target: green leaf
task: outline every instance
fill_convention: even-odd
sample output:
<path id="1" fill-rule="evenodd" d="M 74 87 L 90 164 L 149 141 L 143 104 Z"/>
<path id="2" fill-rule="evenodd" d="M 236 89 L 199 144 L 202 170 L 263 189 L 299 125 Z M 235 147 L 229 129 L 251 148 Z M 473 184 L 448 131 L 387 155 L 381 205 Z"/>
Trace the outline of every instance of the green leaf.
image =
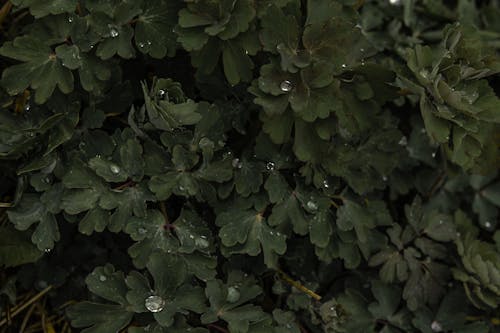
<path id="1" fill-rule="evenodd" d="M 175 34 L 171 33 L 166 33 L 172 31 L 177 22 L 177 13 L 179 8 L 179 4 L 162 0 L 154 3 L 143 1 L 142 13 L 138 18 L 135 27 L 135 33 L 134 35 L 135 43 L 141 53 L 152 55 L 152 57 L 160 59 L 166 56 L 174 56 L 176 49 L 176 41 Z"/>
<path id="2" fill-rule="evenodd" d="M 60 234 L 56 219 L 52 214 L 48 212 L 46 207 L 36 195 L 24 195 L 19 205 L 15 207 L 15 209 L 8 211 L 8 216 L 9 218 L 18 230 L 26 230 L 35 223 L 37 223 L 31 238 L 32 242 L 37 245 L 38 249 L 43 250 L 49 250 L 53 248 L 55 242 L 60 239 Z"/>
<path id="3" fill-rule="evenodd" d="M 202 322 L 207 323 L 216 322 L 219 318 L 227 322 L 230 332 L 243 333 L 248 332 L 250 324 L 259 322 L 267 318 L 267 314 L 263 312 L 261 308 L 257 306 L 249 304 L 245 304 L 256 297 L 261 293 L 261 289 L 255 284 L 255 280 L 250 277 L 245 277 L 242 272 L 236 271 L 231 271 L 228 275 L 226 284 L 220 280 L 212 280 L 207 282 L 205 293 L 210 302 L 210 310 L 202 315 Z"/>
<path id="4" fill-rule="evenodd" d="M 263 252 L 265 264 L 272 268 L 275 264 L 276 254 L 283 254 L 286 249 L 286 236 L 272 229 L 267 223 L 260 213 L 252 210 L 228 210 L 217 215 L 216 224 L 221 227 L 219 233 L 223 245 L 227 247 L 226 252 L 231 253 L 244 253 L 255 256 Z"/>
<path id="5" fill-rule="evenodd" d="M 50 0 L 41 2 L 34 0 L 13 0 L 12 2 L 13 4 L 22 8 L 28 7 L 31 14 L 37 18 L 52 14 L 54 15 L 69 12 L 74 12 L 76 8 L 77 4 L 77 0 Z"/>
<path id="6" fill-rule="evenodd" d="M 0 266 L 5 267 L 13 267 L 37 261 L 42 256 L 43 252 L 39 251 L 31 242 L 27 233 L 18 231 L 9 226 L 2 226 L 0 229 Z"/>
<path id="7" fill-rule="evenodd" d="M 52 94 L 56 86 L 64 93 L 70 93 L 73 89 L 73 76 L 70 70 L 64 67 L 60 58 L 54 53 L 50 47 L 46 45 L 41 41 L 29 36 L 18 37 L 12 42 L 6 42 L 0 49 L 0 54 L 7 57 L 24 62 L 10 67 L 3 71 L 1 83 L 11 95 L 19 94 L 29 87 L 33 88 L 36 92 L 34 100 L 38 103 L 44 103 Z"/>

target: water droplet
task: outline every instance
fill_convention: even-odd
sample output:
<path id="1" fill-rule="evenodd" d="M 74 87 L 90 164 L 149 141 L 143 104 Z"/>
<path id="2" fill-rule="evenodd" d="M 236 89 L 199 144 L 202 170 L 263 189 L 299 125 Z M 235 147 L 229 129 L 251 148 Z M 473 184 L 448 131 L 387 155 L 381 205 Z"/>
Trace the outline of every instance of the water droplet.
<path id="1" fill-rule="evenodd" d="M 113 164 L 111 164 L 109 168 L 110 168 L 110 171 L 114 174 L 119 174 L 121 170 L 120 169 L 117 165 Z"/>
<path id="2" fill-rule="evenodd" d="M 249 54 L 248 50 L 245 50 L 245 54 L 248 55 Z"/>
<path id="3" fill-rule="evenodd" d="M 228 287 L 227 291 L 227 295 L 226 300 L 231 303 L 237 302 L 240 298 L 240 293 L 236 287 L 230 286 L 232 287 Z"/>
<path id="4" fill-rule="evenodd" d="M 432 158 L 435 158 L 436 154 L 436 152 L 434 152 L 431 154 Z"/>
<path id="5" fill-rule="evenodd" d="M 44 251 L 45 253 L 49 253 L 53 250 L 49 248 L 45 248 Z"/>
<path id="6" fill-rule="evenodd" d="M 183 192 L 185 189 L 185 187 L 181 185 L 178 186 L 179 191 Z"/>
<path id="7" fill-rule="evenodd" d="M 115 38 L 119 36 L 119 32 L 116 28 L 112 27 L 110 30 L 110 36 L 113 38 Z"/>
<path id="8" fill-rule="evenodd" d="M 433 332 L 441 332 L 443 331 L 442 327 L 440 323 L 436 321 L 433 321 L 431 324 L 431 328 Z"/>
<path id="9" fill-rule="evenodd" d="M 107 280 L 107 277 L 103 275 L 100 275 L 99 278 L 100 281 L 103 282 Z"/>
<path id="10" fill-rule="evenodd" d="M 423 69 L 419 71 L 420 76 L 421 76 L 425 79 L 429 79 L 430 74 L 428 70 L 424 69 Z"/>
<path id="11" fill-rule="evenodd" d="M 47 282 L 43 280 L 39 280 L 38 282 L 37 280 L 37 285 L 39 289 L 44 289 L 48 287 L 48 283 Z"/>
<path id="12" fill-rule="evenodd" d="M 71 23 L 74 21 L 74 18 L 71 16 L 68 17 L 68 22 Z"/>
<path id="13" fill-rule="evenodd" d="M 138 233 L 143 235 L 144 234 L 148 233 L 146 232 L 148 231 L 144 228 L 140 227 L 138 230 Z"/>
<path id="14" fill-rule="evenodd" d="M 286 92 L 290 92 L 292 90 L 293 86 L 291 81 L 287 80 L 281 82 L 280 87 L 281 91 Z"/>
<path id="15" fill-rule="evenodd" d="M 309 210 L 314 211 L 318 209 L 318 205 L 313 201 L 311 200 L 307 202 L 306 205 Z"/>
<path id="16" fill-rule="evenodd" d="M 287 323 L 286 326 L 287 329 L 291 329 L 292 327 L 293 326 L 289 323 Z"/>
<path id="17" fill-rule="evenodd" d="M 488 229 L 490 229 L 492 227 L 492 223 L 489 221 L 485 221 L 484 223 L 484 227 Z"/>
<path id="18" fill-rule="evenodd" d="M 209 246 L 209 242 L 206 240 L 206 236 L 204 239 L 204 236 L 200 236 L 202 237 L 196 239 L 195 241 L 195 245 L 201 248 L 207 248 Z"/>
<path id="19" fill-rule="evenodd" d="M 270 163 L 269 161 L 266 165 L 266 169 L 269 171 L 273 171 L 275 168 L 275 163 L 270 161 Z"/>
<path id="20" fill-rule="evenodd" d="M 363 52 L 361 53 L 365 52 L 365 49 L 364 48 L 360 48 L 360 52 Z"/>
<path id="21" fill-rule="evenodd" d="M 195 238 L 194 235 L 190 234 L 189 237 L 190 239 L 194 239 Z"/>
<path id="22" fill-rule="evenodd" d="M 147 297 L 145 300 L 145 306 L 147 310 L 153 313 L 156 313 L 162 311 L 165 304 L 165 301 L 159 296 L 154 295 Z"/>
<path id="23" fill-rule="evenodd" d="M 327 180 L 325 179 L 323 182 L 323 187 L 325 188 L 329 188 L 330 186 Z"/>
<path id="24" fill-rule="evenodd" d="M 232 164 L 233 168 L 241 169 L 243 165 L 241 161 L 237 158 L 235 158 L 234 160 L 233 158 Z"/>
<path id="25" fill-rule="evenodd" d="M 158 97 L 160 98 L 164 98 L 164 97 L 166 94 L 165 90 L 161 89 L 158 91 Z"/>
<path id="26" fill-rule="evenodd" d="M 342 64 L 341 67 L 343 68 L 347 68 L 347 65 L 346 64 Z"/>
<path id="27" fill-rule="evenodd" d="M 141 42 L 138 44 L 139 48 L 144 48 L 145 46 L 146 45 L 142 42 Z"/>
<path id="28" fill-rule="evenodd" d="M 47 176 L 48 177 L 43 178 L 43 182 L 47 184 L 50 184 L 51 180 L 51 178 Z"/>
<path id="29" fill-rule="evenodd" d="M 31 108 L 31 106 L 29 102 L 26 102 L 26 103 L 23 108 L 25 112 L 29 112 Z"/>
<path id="30" fill-rule="evenodd" d="M 402 146 L 406 146 L 408 142 L 407 139 L 407 138 L 408 137 L 404 136 L 399 140 L 398 144 Z"/>
<path id="31" fill-rule="evenodd" d="M 383 181 L 386 182 L 387 182 L 388 179 L 387 176 L 383 175 L 382 178 Z"/>

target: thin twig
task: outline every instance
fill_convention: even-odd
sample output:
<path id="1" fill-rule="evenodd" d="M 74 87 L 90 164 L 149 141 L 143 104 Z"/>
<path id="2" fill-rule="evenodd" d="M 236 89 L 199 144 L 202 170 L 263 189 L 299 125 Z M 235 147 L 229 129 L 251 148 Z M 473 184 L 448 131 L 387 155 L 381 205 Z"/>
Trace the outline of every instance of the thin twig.
<path id="1" fill-rule="evenodd" d="M 304 286 L 299 282 L 294 280 L 285 273 L 282 271 L 278 269 L 277 271 L 279 274 L 282 280 L 283 280 L 292 286 L 308 295 L 318 301 L 320 301 L 322 297 L 311 290 Z"/>
<path id="2" fill-rule="evenodd" d="M 166 209 L 165 203 L 162 200 L 159 205 L 160 207 L 160 209 L 164 217 L 166 226 L 172 224 L 170 223 L 168 215 Z"/>
<path id="3" fill-rule="evenodd" d="M 36 306 L 36 303 L 29 308 L 29 309 L 27 313 L 24 318 L 19 331 L 21 333 L 25 332 L 25 329 L 28 322 Z"/>
<path id="4" fill-rule="evenodd" d="M 15 316 L 20 313 L 32 304 L 34 303 L 42 297 L 51 290 L 53 289 L 53 286 L 49 286 L 43 290 L 36 295 L 27 302 L 20 306 L 11 315 L 11 319 Z M 6 318 L 1 321 L 0 322 L 0 327 L 1 327 L 7 323 L 7 318 Z"/>

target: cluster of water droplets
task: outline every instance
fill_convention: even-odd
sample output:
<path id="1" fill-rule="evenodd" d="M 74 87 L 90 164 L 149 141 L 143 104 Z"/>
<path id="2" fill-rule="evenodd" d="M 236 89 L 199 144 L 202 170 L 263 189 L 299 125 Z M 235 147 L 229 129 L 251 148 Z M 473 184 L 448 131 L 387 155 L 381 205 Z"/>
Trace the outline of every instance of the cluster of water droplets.
<path id="1" fill-rule="evenodd" d="M 144 47 L 149 46 L 153 43 L 152 42 L 148 40 L 149 41 L 143 42 L 139 42 L 138 44 L 139 48 L 143 49 Z"/>
<path id="2" fill-rule="evenodd" d="M 232 164 L 233 168 L 240 169 L 243 167 L 243 163 L 241 162 L 239 158 L 236 158 L 232 160 Z"/>

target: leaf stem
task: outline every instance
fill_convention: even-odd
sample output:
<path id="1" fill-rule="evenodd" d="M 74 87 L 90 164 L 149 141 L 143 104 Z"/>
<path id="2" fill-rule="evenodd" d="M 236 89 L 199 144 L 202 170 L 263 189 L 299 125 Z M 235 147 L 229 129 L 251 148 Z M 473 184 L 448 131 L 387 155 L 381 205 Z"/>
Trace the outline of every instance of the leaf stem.
<path id="1" fill-rule="evenodd" d="M 226 329 L 224 328 L 214 324 L 209 324 L 206 326 L 210 329 L 211 328 L 219 332 L 224 333 L 231 333 Z"/>
<path id="2" fill-rule="evenodd" d="M 299 282 L 294 280 L 280 269 L 276 269 L 279 274 L 281 279 L 297 289 L 305 293 L 311 297 L 318 301 L 320 301 L 322 297 L 311 290 L 304 286 Z"/>
<path id="3" fill-rule="evenodd" d="M 12 7 L 12 3 L 9 1 L 7 1 L 2 7 L 0 10 L 0 25 L 1 25 L 9 13 Z"/>

